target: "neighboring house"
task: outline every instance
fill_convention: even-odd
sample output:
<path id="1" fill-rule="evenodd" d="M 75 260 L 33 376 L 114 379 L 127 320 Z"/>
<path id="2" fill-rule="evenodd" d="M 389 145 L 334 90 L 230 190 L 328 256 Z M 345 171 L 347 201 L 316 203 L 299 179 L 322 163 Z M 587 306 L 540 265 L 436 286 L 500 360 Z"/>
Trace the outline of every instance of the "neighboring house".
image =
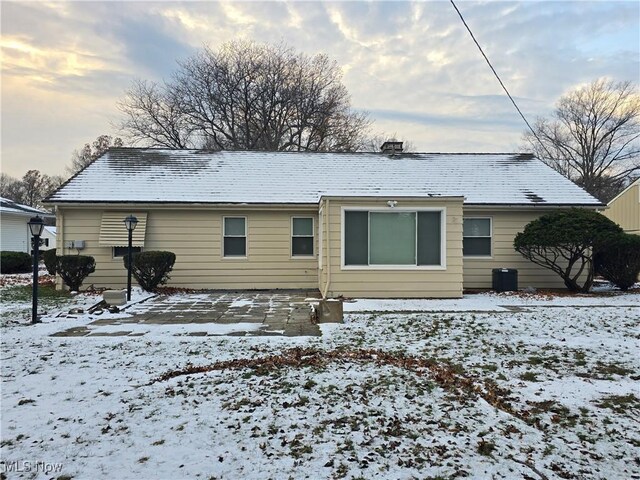
<path id="1" fill-rule="evenodd" d="M 56 226 L 44 226 L 43 231 L 41 237 L 44 241 L 44 245 L 39 248 L 42 250 L 47 250 L 51 249 L 56 248 Z"/>
<path id="2" fill-rule="evenodd" d="M 559 276 L 530 262 L 513 250 L 513 238 L 528 222 L 551 210 L 575 206 L 600 210 L 605 205 L 529 154 L 404 154 L 395 143 L 395 153 L 322 153 L 172 150 L 113 148 L 67 182 L 46 201 L 57 206 L 58 250 L 75 253 L 79 244 L 97 261 L 96 271 L 86 281 L 98 287 L 124 286 L 126 277 L 121 256 L 126 252 L 127 233 L 122 220 L 133 213 L 140 222 L 132 237 L 137 250 L 170 250 L 178 256 L 169 285 L 194 288 L 225 289 L 319 289 L 327 297 L 460 297 L 464 288 L 491 288 L 492 268 L 518 268 L 520 286 L 564 287 Z"/>
<path id="3" fill-rule="evenodd" d="M 17 251 L 30 253 L 31 249 L 31 238 L 27 223 L 29 219 L 37 215 L 41 216 L 44 219 L 54 219 L 55 215 L 24 205 L 18 204 L 11 200 L 0 197 L 0 250 L 5 251 Z M 55 247 L 55 241 L 50 243 L 50 247 L 43 246 L 44 249 Z"/>
<path id="4" fill-rule="evenodd" d="M 640 235 L 640 177 L 633 182 L 624 190 L 608 203 L 608 209 L 603 212 L 607 217 L 621 226 L 626 232 Z"/>

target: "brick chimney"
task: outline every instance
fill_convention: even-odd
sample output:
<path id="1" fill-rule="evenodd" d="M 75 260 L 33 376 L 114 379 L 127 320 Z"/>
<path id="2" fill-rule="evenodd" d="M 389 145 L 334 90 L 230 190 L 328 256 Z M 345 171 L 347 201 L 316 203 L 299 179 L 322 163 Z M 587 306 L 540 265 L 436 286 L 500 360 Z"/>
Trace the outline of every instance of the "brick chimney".
<path id="1" fill-rule="evenodd" d="M 387 154 L 391 155 L 398 154 L 403 152 L 403 142 L 399 141 L 385 141 L 380 148 L 383 154 Z"/>

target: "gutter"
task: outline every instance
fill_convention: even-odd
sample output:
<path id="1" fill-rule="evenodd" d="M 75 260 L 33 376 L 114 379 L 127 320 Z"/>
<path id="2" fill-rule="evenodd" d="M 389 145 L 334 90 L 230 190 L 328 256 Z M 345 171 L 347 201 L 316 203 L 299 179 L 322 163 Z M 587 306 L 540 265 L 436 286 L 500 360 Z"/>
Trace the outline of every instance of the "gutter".
<path id="1" fill-rule="evenodd" d="M 575 208 L 585 208 L 589 209 L 600 210 L 608 208 L 607 205 L 602 203 L 598 204 L 551 204 L 547 203 L 533 204 L 508 204 L 486 203 L 463 203 L 463 209 L 468 208 L 480 210 L 485 209 L 489 209 L 500 210 L 504 209 L 533 210 L 551 210 Z"/>
<path id="2" fill-rule="evenodd" d="M 100 208 L 112 210 L 119 210 L 126 211 L 132 208 L 141 209 L 191 209 L 214 210 L 230 209 L 261 210 L 281 210 L 285 208 L 293 210 L 308 211 L 317 208 L 318 203 L 292 203 L 288 204 L 276 203 L 213 203 L 191 202 L 83 202 L 57 202 L 47 202 L 54 205 L 58 208 Z"/>

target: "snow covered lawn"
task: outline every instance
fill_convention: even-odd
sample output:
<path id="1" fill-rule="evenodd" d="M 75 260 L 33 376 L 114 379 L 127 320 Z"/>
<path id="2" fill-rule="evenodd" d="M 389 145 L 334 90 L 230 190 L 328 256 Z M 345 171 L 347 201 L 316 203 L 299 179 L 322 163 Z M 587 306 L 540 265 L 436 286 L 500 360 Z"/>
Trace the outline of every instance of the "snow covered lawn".
<path id="1" fill-rule="evenodd" d="M 610 296 L 549 298 L 483 294 L 469 296 L 447 307 L 447 302 L 350 303 L 344 325 L 322 325 L 323 337 L 184 337 L 161 330 L 143 337 L 94 337 L 60 338 L 48 336 L 73 324 L 74 319 L 60 319 L 32 327 L 9 322 L 2 328 L 2 470 L 8 478 L 140 479 L 423 478 L 587 479 L 640 478 L 640 357 L 640 294 Z"/>

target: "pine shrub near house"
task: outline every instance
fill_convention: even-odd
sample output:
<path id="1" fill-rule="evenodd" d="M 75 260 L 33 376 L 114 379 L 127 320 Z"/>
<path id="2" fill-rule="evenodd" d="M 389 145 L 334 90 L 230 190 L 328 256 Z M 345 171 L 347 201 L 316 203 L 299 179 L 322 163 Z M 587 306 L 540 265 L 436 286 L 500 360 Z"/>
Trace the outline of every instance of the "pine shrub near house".
<path id="1" fill-rule="evenodd" d="M 608 239 L 622 233 L 621 227 L 598 212 L 585 209 L 574 208 L 558 211 L 544 215 L 526 225 L 523 232 L 516 234 L 513 247 L 527 259 L 558 274 L 570 291 L 588 293 L 592 285 L 594 274 L 592 252 L 599 251 Z"/>
<path id="2" fill-rule="evenodd" d="M 640 273 L 640 236 L 625 233 L 622 233 L 609 237 L 594 255 L 594 264 L 595 272 L 603 277 L 624 291 L 628 290 L 637 280 Z"/>
<path id="3" fill-rule="evenodd" d="M 28 253 L 12 251 L 2 251 L 0 254 L 0 273 L 4 274 L 23 273 L 27 273 L 31 271 L 33 265 L 32 258 Z"/>
<path id="4" fill-rule="evenodd" d="M 56 273 L 57 263 L 56 248 L 47 250 L 42 253 L 42 258 L 44 263 L 47 270 L 50 275 L 55 275 Z"/>
<path id="5" fill-rule="evenodd" d="M 57 257 L 56 269 L 58 274 L 71 291 L 79 291 L 80 287 L 85 279 L 92 273 L 95 271 L 95 260 L 92 256 L 74 255 L 65 255 L 63 256 Z"/>
<path id="6" fill-rule="evenodd" d="M 169 274 L 172 270 L 177 256 L 173 252 L 165 251 L 147 251 L 133 254 L 132 259 L 132 273 L 139 285 L 146 291 L 154 291 L 157 287 L 166 283 L 170 279 Z M 127 255 L 123 256 L 125 268 L 128 268 L 128 258 Z"/>

